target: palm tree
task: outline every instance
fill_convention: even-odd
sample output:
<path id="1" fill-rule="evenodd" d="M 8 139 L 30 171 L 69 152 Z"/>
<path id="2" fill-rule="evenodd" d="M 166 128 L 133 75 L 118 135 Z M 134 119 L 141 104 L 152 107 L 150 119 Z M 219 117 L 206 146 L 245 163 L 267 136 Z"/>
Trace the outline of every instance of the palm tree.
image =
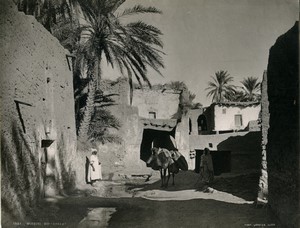
<path id="1" fill-rule="evenodd" d="M 245 94 L 243 91 L 239 90 L 232 90 L 234 91 L 230 91 L 226 93 L 225 93 L 224 97 L 227 101 L 234 102 L 242 102 L 246 101 Z"/>
<path id="2" fill-rule="evenodd" d="M 140 85 L 142 85 L 141 78 L 151 87 L 150 82 L 147 77 L 147 67 L 150 67 L 160 73 L 159 68 L 164 67 L 161 55 L 163 53 L 158 49 L 164 47 L 160 38 L 162 34 L 160 30 L 153 26 L 145 23 L 141 21 L 124 24 L 120 21 L 123 17 L 143 13 L 162 13 L 154 7 L 145 7 L 138 5 L 124 11 L 120 13 L 116 13 L 117 8 L 124 3 L 124 0 L 77 0 L 85 18 L 85 24 L 80 26 L 81 37 L 81 41 L 77 49 L 76 57 L 76 65 L 82 74 L 82 69 L 87 69 L 87 77 L 90 78 L 88 89 L 88 95 L 86 101 L 86 105 L 82 120 L 79 128 L 78 135 L 83 137 L 87 136 L 92 114 L 94 110 L 94 102 L 96 90 L 99 89 L 99 83 L 101 79 L 101 61 L 104 56 L 113 69 L 116 65 L 122 74 L 128 76 L 130 87 L 130 100 L 132 100 L 133 78 L 134 75 Z"/>
<path id="3" fill-rule="evenodd" d="M 224 95 L 232 92 L 235 90 L 235 86 L 230 84 L 233 80 L 233 76 L 232 78 L 226 71 L 220 70 L 222 71 L 218 71 L 215 73 L 215 77 L 210 76 L 213 80 L 213 82 L 209 82 L 207 87 L 206 90 L 209 90 L 207 94 L 207 98 L 208 97 L 212 96 L 212 101 L 215 102 L 222 102 L 226 100 Z"/>
<path id="4" fill-rule="evenodd" d="M 258 80 L 258 78 L 253 77 L 249 77 L 240 82 L 242 83 L 245 96 L 246 100 L 249 101 L 258 101 L 260 100 L 260 96 L 259 91 L 260 93 L 260 87 L 261 83 Z"/>
<path id="5" fill-rule="evenodd" d="M 153 26 L 145 23 L 141 21 L 124 24 L 121 21 L 123 17 L 145 13 L 162 13 L 154 7 L 145 7 L 138 5 L 118 13 L 115 12 L 126 0 L 47 0 L 43 1 L 37 0 L 16 0 L 19 9 L 28 14 L 34 15 L 50 32 L 60 40 L 61 44 L 71 52 L 76 53 L 74 80 L 78 82 L 82 75 L 86 75 L 88 80 L 88 95 L 86 99 L 86 107 L 82 115 L 82 120 L 78 132 L 79 135 L 87 135 L 89 125 L 93 111 L 95 93 L 99 86 L 101 78 L 101 69 L 100 65 L 103 55 L 112 67 L 118 67 L 121 73 L 128 76 L 130 87 L 130 102 L 132 99 L 133 81 L 132 77 L 135 77 L 141 86 L 141 78 L 151 87 L 150 81 L 147 76 L 147 67 L 151 67 L 161 75 L 159 68 L 164 67 L 161 55 L 163 52 L 159 50 L 163 45 L 160 37 L 162 34 L 160 30 Z M 85 96 L 85 88 L 79 86 L 79 94 Z M 78 17 L 83 15 L 85 20 L 84 24 L 80 24 Z"/>
<path id="6" fill-rule="evenodd" d="M 121 143 L 122 141 L 120 137 L 117 134 L 111 133 L 109 129 L 114 129 L 118 130 L 121 126 L 121 125 L 120 121 L 105 107 L 116 105 L 115 101 L 113 97 L 119 95 L 117 94 L 111 94 L 105 95 L 104 96 L 103 91 L 98 91 L 100 92 L 96 97 L 95 102 L 97 103 L 97 107 L 96 107 L 92 117 L 91 119 L 91 123 L 89 128 L 88 135 L 91 142 L 100 142 L 103 144 L 107 142 Z"/>

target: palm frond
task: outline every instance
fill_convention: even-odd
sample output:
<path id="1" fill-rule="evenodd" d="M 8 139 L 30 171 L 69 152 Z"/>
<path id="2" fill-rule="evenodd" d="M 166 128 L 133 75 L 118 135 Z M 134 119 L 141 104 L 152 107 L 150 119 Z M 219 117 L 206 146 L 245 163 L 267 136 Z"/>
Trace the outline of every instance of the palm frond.
<path id="1" fill-rule="evenodd" d="M 234 92 L 236 88 L 235 86 L 230 84 L 233 80 L 233 77 L 230 76 L 227 71 L 222 70 L 215 72 L 215 77 L 211 77 L 213 81 L 212 82 L 208 82 L 208 87 L 204 90 L 209 90 L 207 94 L 207 97 L 212 97 L 212 100 L 218 102 L 222 101 L 227 98 L 225 98 L 226 94 L 228 95 L 228 93 Z"/>
<path id="2" fill-rule="evenodd" d="M 145 13 L 156 13 L 160 14 L 163 12 L 154 7 L 145 7 L 141 5 L 137 5 L 131 8 L 125 9 L 122 13 L 118 14 L 117 15 L 118 18 L 131 15 Z"/>
<path id="3" fill-rule="evenodd" d="M 145 81 L 151 88 L 151 84 L 147 74 L 149 68 L 153 69 L 161 75 L 160 69 L 164 67 L 162 55 L 164 54 L 161 50 L 163 46 L 161 39 L 162 32 L 157 28 L 141 21 L 133 22 L 127 24 L 120 21 L 122 16 L 146 13 L 160 13 L 162 12 L 154 7 L 145 7 L 138 5 L 130 9 L 126 9 L 120 14 L 116 14 L 117 8 L 123 4 L 124 0 L 70 0 L 77 1 L 84 16 L 85 20 L 85 24 L 80 26 L 79 30 L 80 34 L 80 41 L 76 43 L 76 53 L 75 72 L 77 79 L 85 75 L 93 82 L 100 79 L 100 74 L 96 75 L 98 64 L 103 53 L 108 64 L 113 68 L 117 67 L 120 71 L 122 75 L 127 76 L 130 84 L 130 100 L 132 100 L 133 92 L 133 78 L 135 77 L 139 84 L 142 85 L 141 80 Z M 98 101 L 97 106 L 102 107 L 107 106 Z"/>
<path id="4" fill-rule="evenodd" d="M 250 101 L 259 100 L 259 96 L 261 83 L 259 81 L 258 83 L 258 78 L 252 77 L 247 77 L 249 78 L 245 78 L 241 83 L 243 85 L 242 90 L 243 88 L 246 97 L 248 101 Z"/>

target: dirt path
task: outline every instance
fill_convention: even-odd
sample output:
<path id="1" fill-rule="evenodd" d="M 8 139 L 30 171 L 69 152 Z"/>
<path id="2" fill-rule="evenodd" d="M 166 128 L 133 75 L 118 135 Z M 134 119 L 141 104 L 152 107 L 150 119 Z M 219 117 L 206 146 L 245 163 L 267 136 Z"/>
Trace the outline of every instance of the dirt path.
<path id="1" fill-rule="evenodd" d="M 210 193 L 205 193 L 201 191 L 201 185 L 195 186 L 198 176 L 192 172 L 187 172 L 178 175 L 175 181 L 177 185 L 168 187 L 167 189 L 161 189 L 159 181 L 155 179 L 150 181 L 150 183 L 145 183 L 144 179 L 136 180 L 129 180 L 117 183 L 113 182 L 102 182 L 93 192 L 77 194 L 73 196 L 56 199 L 45 203 L 44 207 L 47 207 L 47 214 L 40 212 L 39 221 L 48 222 L 50 227 L 83 227 L 165 227 L 198 227 L 219 228 L 228 227 L 232 228 L 239 227 L 280 227 L 278 222 L 266 208 L 256 208 L 252 202 L 256 197 L 256 190 L 254 184 L 259 175 L 253 174 L 235 177 L 220 178 L 216 178 L 215 182 L 211 187 Z M 61 224 L 57 226 L 53 223 Z"/>

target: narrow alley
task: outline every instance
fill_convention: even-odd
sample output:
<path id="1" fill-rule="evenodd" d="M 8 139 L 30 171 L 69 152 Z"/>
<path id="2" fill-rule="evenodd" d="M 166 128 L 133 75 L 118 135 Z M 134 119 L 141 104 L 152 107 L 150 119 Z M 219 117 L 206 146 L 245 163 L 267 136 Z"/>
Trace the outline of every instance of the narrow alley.
<path id="1" fill-rule="evenodd" d="M 160 188 L 160 182 L 159 178 L 151 178 L 149 182 L 145 182 L 145 178 L 138 178 L 115 182 L 111 181 L 98 182 L 97 187 L 87 187 L 85 190 L 79 191 L 67 197 L 47 199 L 37 214 L 37 221 L 27 221 L 43 226 L 46 224 L 58 227 L 154 227 L 207 227 L 211 228 L 218 227 L 280 227 L 280 225 L 273 215 L 269 211 L 267 207 L 258 207 L 253 203 L 257 195 L 257 182 L 259 177 L 258 173 L 246 173 L 238 176 L 230 175 L 217 176 L 208 193 L 202 191 L 203 185 L 198 180 L 198 175 L 190 170 L 186 172 L 180 172 L 175 178 L 175 186 L 172 185 L 165 189 Z"/>

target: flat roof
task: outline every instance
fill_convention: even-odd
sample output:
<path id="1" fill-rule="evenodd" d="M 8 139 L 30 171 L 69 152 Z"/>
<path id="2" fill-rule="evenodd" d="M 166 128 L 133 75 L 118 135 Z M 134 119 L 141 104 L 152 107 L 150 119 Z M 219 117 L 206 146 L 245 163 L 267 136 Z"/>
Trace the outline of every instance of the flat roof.
<path id="1" fill-rule="evenodd" d="M 255 106 L 260 105 L 260 102 L 254 101 L 256 102 L 216 102 L 211 104 L 211 106 L 215 105 L 222 106 L 240 106 L 244 107 L 251 106 Z"/>

